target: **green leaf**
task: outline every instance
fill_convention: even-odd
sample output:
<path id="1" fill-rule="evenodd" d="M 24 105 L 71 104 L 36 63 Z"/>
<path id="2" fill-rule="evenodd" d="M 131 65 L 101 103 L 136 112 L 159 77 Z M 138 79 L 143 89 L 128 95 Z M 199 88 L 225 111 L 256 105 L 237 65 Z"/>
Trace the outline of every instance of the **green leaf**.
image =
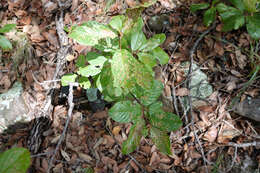
<path id="1" fill-rule="evenodd" d="M 242 0 L 229 0 L 232 4 L 242 12 L 245 10 L 244 4 Z"/>
<path id="2" fill-rule="evenodd" d="M 12 148 L 0 154 L 0 172 L 3 173 L 26 173 L 31 163 L 30 154 L 30 153 L 27 149 L 23 148 Z"/>
<path id="3" fill-rule="evenodd" d="M 208 3 L 200 3 L 198 4 L 192 4 L 190 7 L 191 12 L 195 13 L 196 11 L 206 9 L 211 5 Z"/>
<path id="4" fill-rule="evenodd" d="M 88 62 L 90 65 L 103 67 L 103 65 L 107 60 L 108 59 L 103 56 L 98 55 L 100 54 L 91 54 L 94 52 L 89 52 L 86 56 L 86 58 Z"/>
<path id="5" fill-rule="evenodd" d="M 112 53 L 116 51 L 118 48 L 119 50 L 119 37 L 115 38 L 112 38 L 114 39 L 108 38 L 103 38 L 99 40 L 97 45 L 93 46 L 97 49 L 103 52 L 112 52 Z"/>
<path id="6" fill-rule="evenodd" d="M 213 0 L 212 2 L 212 6 L 213 6 L 219 2 L 221 0 Z"/>
<path id="7" fill-rule="evenodd" d="M 154 80 L 150 88 L 148 89 L 144 89 L 138 86 L 135 87 L 132 91 L 132 92 L 140 101 L 144 106 L 148 106 L 153 103 L 157 101 L 159 97 L 162 93 L 163 88 L 163 84 L 160 81 Z"/>
<path id="8" fill-rule="evenodd" d="M 93 168 L 89 167 L 84 169 L 84 173 L 94 173 L 94 172 Z"/>
<path id="9" fill-rule="evenodd" d="M 87 62 L 86 59 L 87 58 L 83 55 L 79 55 L 76 61 L 76 66 L 79 67 L 85 67 Z"/>
<path id="10" fill-rule="evenodd" d="M 215 21 L 216 12 L 216 8 L 214 7 L 213 7 L 209 8 L 209 9 L 205 11 L 203 18 L 203 22 L 206 27 L 207 25 L 207 27 Z"/>
<path id="11" fill-rule="evenodd" d="M 79 76 L 78 82 L 80 86 L 81 87 L 85 89 L 87 89 L 91 87 L 91 84 L 88 78 L 83 76 L 81 76 L 80 78 Z"/>
<path id="12" fill-rule="evenodd" d="M 12 45 L 10 41 L 5 37 L 1 35 L 0 36 L 0 47 L 5 51 L 11 50 L 12 49 Z"/>
<path id="13" fill-rule="evenodd" d="M 126 90 L 128 90 L 134 87 L 136 83 L 142 87 L 147 88 L 149 88 L 152 83 L 153 79 L 153 77 L 150 71 L 142 64 L 136 60 L 130 52 L 124 49 L 117 51 L 112 58 L 111 64 L 113 79 L 114 77 L 114 86 L 116 87 L 123 88 Z"/>
<path id="14" fill-rule="evenodd" d="M 119 32 L 121 32 L 121 31 L 123 27 L 124 22 L 126 18 L 124 15 L 119 15 L 112 17 L 112 18 L 109 24 L 111 27 Z"/>
<path id="15" fill-rule="evenodd" d="M 249 34 L 253 39 L 258 40 L 260 37 L 260 13 L 256 13 L 252 16 L 247 16 L 247 26 L 246 24 L 247 30 Z"/>
<path id="16" fill-rule="evenodd" d="M 94 76 L 100 73 L 101 72 L 101 68 L 100 67 L 92 66 L 94 65 L 89 65 L 85 67 L 80 67 L 77 73 L 80 75 L 85 77 Z"/>
<path id="17" fill-rule="evenodd" d="M 146 38 L 142 30 L 138 30 L 140 31 L 132 32 L 131 37 L 131 47 L 132 51 L 136 51 L 137 50 L 147 42 Z"/>
<path id="18" fill-rule="evenodd" d="M 134 151 L 137 147 L 138 146 L 139 146 L 143 131 L 144 131 L 145 123 L 143 119 L 140 119 L 139 121 L 132 125 L 131 130 L 130 128 L 130 133 L 127 140 L 123 142 L 122 147 L 122 153 L 124 154 L 128 154 Z"/>
<path id="19" fill-rule="evenodd" d="M 90 88 L 86 90 L 86 95 L 88 99 L 88 101 L 93 102 L 97 100 L 98 100 L 98 89 L 96 88 Z"/>
<path id="20" fill-rule="evenodd" d="M 139 104 L 135 104 L 130 101 L 120 101 L 122 102 L 117 102 L 108 112 L 110 117 L 117 122 L 123 123 L 127 123 L 132 121 L 133 120 L 137 118 L 135 117 L 141 116 L 142 112 L 141 110 L 141 106 Z"/>
<path id="21" fill-rule="evenodd" d="M 142 50 L 144 52 L 150 51 L 162 44 L 165 40 L 166 38 L 165 34 L 156 34 L 145 43 L 147 44 L 145 44 L 142 46 L 141 46 L 139 50 Z"/>
<path id="22" fill-rule="evenodd" d="M 66 74 L 62 76 L 61 81 L 62 86 L 68 86 L 70 82 L 71 83 L 74 83 L 77 77 L 77 75 L 75 74 Z"/>
<path id="23" fill-rule="evenodd" d="M 106 1 L 105 11 L 107 12 L 109 10 L 112 5 L 112 4 L 116 2 L 116 0 L 106 0 L 105 3 Z"/>
<path id="24" fill-rule="evenodd" d="M 167 155 L 171 155 L 171 146 L 169 137 L 165 131 L 161 131 L 161 130 L 155 127 L 151 127 L 150 132 L 150 136 L 152 140 L 155 144 L 158 149 L 163 153 Z"/>
<path id="25" fill-rule="evenodd" d="M 70 38 L 74 39 L 79 43 L 88 46 L 93 46 L 99 43 L 98 42 L 98 41 L 103 38 L 115 38 L 117 35 L 107 26 L 99 23 L 95 21 L 90 21 L 74 28 L 69 35 Z"/>
<path id="26" fill-rule="evenodd" d="M 162 48 L 158 47 L 157 47 L 151 51 L 152 55 L 157 59 L 159 60 L 160 64 L 163 64 L 161 65 L 167 64 L 169 60 L 169 56 L 168 55 Z"/>
<path id="27" fill-rule="evenodd" d="M 137 54 L 139 59 L 143 64 L 147 66 L 152 70 L 152 68 L 156 66 L 157 64 L 155 57 L 155 56 L 149 53 L 145 53 L 141 52 Z"/>
<path id="28" fill-rule="evenodd" d="M 248 12 L 253 13 L 257 11 L 256 6 L 257 8 L 257 0 L 243 0 L 243 5 L 244 3 L 245 8 Z"/>
<path id="29" fill-rule="evenodd" d="M 217 9 L 220 14 L 223 25 L 222 29 L 224 32 L 234 30 L 232 29 L 237 29 L 244 25 L 245 23 L 245 18 L 242 12 L 239 10 L 235 8 L 224 5 L 226 4 L 221 3 L 217 5 Z"/>
<path id="30" fill-rule="evenodd" d="M 16 27 L 16 24 L 8 24 L 4 25 L 1 29 L 0 27 L 0 33 L 6 33 L 10 31 Z"/>
<path id="31" fill-rule="evenodd" d="M 149 106 L 150 123 L 154 126 L 164 131 L 165 131 L 169 132 L 178 130 L 182 125 L 182 122 L 178 116 L 174 114 L 168 112 L 164 112 L 162 109 L 162 103 L 160 102 L 155 102 L 155 103 Z"/>

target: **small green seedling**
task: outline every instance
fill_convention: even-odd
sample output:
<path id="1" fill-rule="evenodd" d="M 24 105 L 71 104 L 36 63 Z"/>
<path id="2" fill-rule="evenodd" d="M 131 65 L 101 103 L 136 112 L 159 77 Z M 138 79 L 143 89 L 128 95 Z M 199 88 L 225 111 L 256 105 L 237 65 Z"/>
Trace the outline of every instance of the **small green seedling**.
<path id="1" fill-rule="evenodd" d="M 12 45 L 10 41 L 3 35 L 8 32 L 9 32 L 17 26 L 14 24 L 8 24 L 4 25 L 1 29 L 0 27 L 0 46 L 3 51 L 8 51 L 12 49 Z"/>
<path id="2" fill-rule="evenodd" d="M 190 10 L 194 13 L 199 10 L 202 10 L 207 9 L 204 14 L 203 19 L 203 23 L 207 26 L 211 25 L 215 20 L 216 18 L 216 12 L 218 12 L 220 16 L 223 23 L 222 31 L 226 32 L 234 29 L 236 30 L 245 25 L 249 34 L 252 38 L 256 40 L 260 39 L 260 15 L 259 8 L 260 0 L 229 0 L 230 4 L 232 4 L 232 7 L 231 5 L 227 5 L 224 3 L 220 2 L 220 0 L 213 0 L 211 4 L 208 3 L 204 3 L 196 4 L 191 5 Z"/>
<path id="3" fill-rule="evenodd" d="M 167 53 L 159 46 L 164 42 L 166 38 L 164 34 L 157 34 L 148 40 L 142 30 L 144 24 L 140 14 L 140 10 L 137 8 L 128 11 L 126 16 L 122 15 L 113 17 L 108 25 L 105 25 L 94 21 L 90 21 L 79 26 L 74 27 L 69 34 L 69 37 L 81 44 L 94 47 L 97 51 L 87 53 L 87 55 L 80 55 L 77 60 L 76 65 L 78 68 L 77 74 L 68 74 L 63 76 L 61 80 L 63 85 L 67 85 L 71 82 L 78 82 L 80 86 L 86 89 L 91 87 L 98 88 L 102 93 L 106 101 L 115 103 L 109 111 L 109 116 L 114 120 L 121 123 L 132 123 L 129 135 L 127 140 L 123 142 L 122 149 L 122 154 L 127 154 L 133 152 L 138 146 L 142 137 L 146 137 L 149 133 L 151 138 L 160 151 L 166 154 L 171 154 L 170 140 L 168 134 L 170 132 L 179 129 L 182 125 L 180 118 L 174 114 L 163 110 L 163 105 L 159 98 L 163 90 L 163 84 L 159 81 L 155 80 L 153 69 L 157 64 L 164 64 L 168 63 L 169 57 Z M 94 78 L 94 83 L 89 82 L 89 77 Z"/>

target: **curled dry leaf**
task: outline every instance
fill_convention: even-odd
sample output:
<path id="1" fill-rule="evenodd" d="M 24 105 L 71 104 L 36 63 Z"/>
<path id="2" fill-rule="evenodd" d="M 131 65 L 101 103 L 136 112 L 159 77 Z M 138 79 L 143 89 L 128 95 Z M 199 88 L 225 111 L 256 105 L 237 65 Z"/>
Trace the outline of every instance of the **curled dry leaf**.
<path id="1" fill-rule="evenodd" d="M 115 126 L 112 131 L 113 135 L 116 135 L 114 136 L 119 135 L 119 133 L 121 130 L 120 126 Z"/>
<path id="2" fill-rule="evenodd" d="M 218 130 L 216 126 L 211 126 L 213 127 L 210 127 L 203 137 L 203 139 L 208 141 L 212 143 L 213 142 L 216 140 L 218 132 Z"/>
<path id="3" fill-rule="evenodd" d="M 92 157 L 86 154 L 79 152 L 77 153 L 80 158 L 87 162 L 91 162 L 93 160 Z"/>

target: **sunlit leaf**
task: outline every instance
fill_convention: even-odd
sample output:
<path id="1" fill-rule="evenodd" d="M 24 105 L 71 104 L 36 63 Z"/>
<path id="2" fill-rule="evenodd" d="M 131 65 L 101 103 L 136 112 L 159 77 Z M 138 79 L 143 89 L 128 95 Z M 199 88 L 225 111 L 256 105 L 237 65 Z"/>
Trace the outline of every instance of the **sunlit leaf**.
<path id="1" fill-rule="evenodd" d="M 147 66 L 152 70 L 152 68 L 156 66 L 157 64 L 155 56 L 150 53 L 147 53 L 141 52 L 137 54 L 139 59 L 143 64 Z"/>
<path id="2" fill-rule="evenodd" d="M 0 172 L 3 173 L 26 173 L 31 163 L 30 154 L 31 153 L 27 150 L 29 149 L 21 148 L 12 148 L 0 154 Z"/>
<path id="3" fill-rule="evenodd" d="M 86 58 L 84 55 L 79 55 L 76 61 L 76 66 L 79 67 L 85 67 L 86 65 L 86 61 L 87 63 Z"/>
<path id="4" fill-rule="evenodd" d="M 146 38 L 142 30 L 139 30 L 135 32 L 132 32 L 131 37 L 131 47 L 132 51 L 136 51 L 137 50 L 147 42 Z"/>
<path id="5" fill-rule="evenodd" d="M 126 17 L 123 15 L 119 15 L 112 17 L 112 18 L 109 24 L 111 27 L 119 32 L 121 32 L 121 31 L 123 27 L 123 25 L 125 21 Z"/>
<path id="6" fill-rule="evenodd" d="M 91 87 L 91 84 L 88 78 L 83 76 L 81 76 L 80 78 L 79 76 L 78 82 L 81 88 L 82 87 L 85 89 L 87 89 Z"/>
<path id="7" fill-rule="evenodd" d="M 10 31 L 16 27 L 16 24 L 8 24 L 4 25 L 1 29 L 0 27 L 0 33 L 6 33 Z"/>
<path id="8" fill-rule="evenodd" d="M 110 28 L 105 25 L 99 23 L 95 21 L 90 21 L 86 23 L 85 23 L 80 26 L 76 26 L 71 32 L 69 35 L 69 37 L 77 41 L 78 43 L 89 46 L 93 46 L 97 44 L 100 39 L 109 37 L 110 38 L 114 38 L 117 36 Z"/>
<path id="9" fill-rule="evenodd" d="M 77 75 L 75 74 L 66 74 L 62 76 L 61 81 L 62 86 L 68 86 L 70 82 L 71 83 L 74 83 L 77 77 Z"/>

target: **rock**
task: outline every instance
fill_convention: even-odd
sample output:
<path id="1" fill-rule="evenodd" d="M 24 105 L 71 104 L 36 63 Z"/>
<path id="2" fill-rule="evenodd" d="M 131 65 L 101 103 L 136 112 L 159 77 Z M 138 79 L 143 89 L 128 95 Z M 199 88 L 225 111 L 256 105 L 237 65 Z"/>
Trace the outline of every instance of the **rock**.
<path id="1" fill-rule="evenodd" d="M 206 74 L 200 70 L 200 68 L 194 63 L 192 66 L 192 76 L 190 85 L 191 87 L 190 93 L 192 97 L 192 106 L 196 107 L 194 108 L 207 104 L 202 100 L 205 99 L 213 93 L 213 88 L 209 83 Z M 182 63 L 182 67 L 183 65 L 185 75 L 187 75 L 189 70 L 189 66 L 190 64 L 189 62 L 186 62 Z"/>
<path id="2" fill-rule="evenodd" d="M 260 97 L 256 98 L 247 97 L 246 99 L 240 102 L 235 103 L 233 107 L 234 112 L 244 117 L 246 117 L 254 120 L 260 122 Z"/>
<path id="3" fill-rule="evenodd" d="M 7 129 L 8 126 L 16 123 L 17 122 L 27 122 L 31 120 L 32 119 L 28 118 L 27 114 L 29 111 L 28 107 L 26 105 L 22 96 L 23 90 L 22 85 L 20 82 L 16 82 L 11 89 L 9 89 L 6 93 L 0 94 L 0 134 L 3 130 Z"/>
<path id="4" fill-rule="evenodd" d="M 154 16 L 149 19 L 148 20 L 148 25 L 150 30 L 156 32 L 154 33 L 159 33 L 163 32 L 171 26 L 169 18 L 169 16 L 165 14 L 161 15 L 158 15 Z"/>

